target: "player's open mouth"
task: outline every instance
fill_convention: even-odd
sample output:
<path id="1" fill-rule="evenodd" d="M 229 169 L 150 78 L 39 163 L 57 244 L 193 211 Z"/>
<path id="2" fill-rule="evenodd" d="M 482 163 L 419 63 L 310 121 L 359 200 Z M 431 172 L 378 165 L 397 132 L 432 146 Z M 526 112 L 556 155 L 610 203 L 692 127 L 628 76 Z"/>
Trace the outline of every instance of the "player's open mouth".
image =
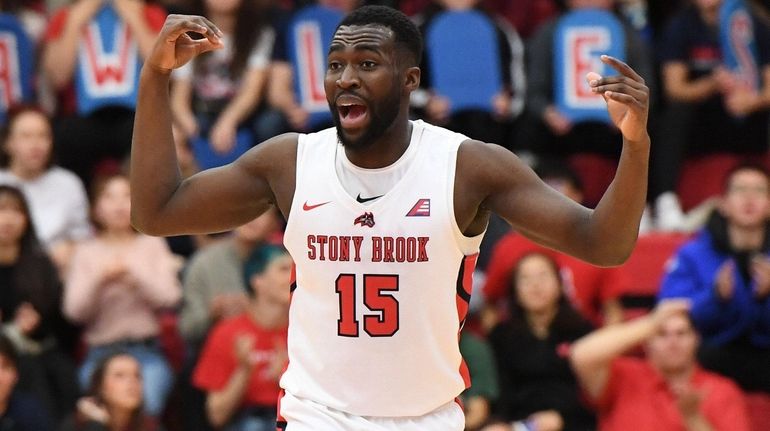
<path id="1" fill-rule="evenodd" d="M 364 123 L 368 116 L 368 109 L 366 105 L 360 103 L 349 101 L 338 101 L 337 106 L 337 110 L 339 114 L 340 121 L 342 128 L 353 128 L 351 129 L 360 128 Z"/>

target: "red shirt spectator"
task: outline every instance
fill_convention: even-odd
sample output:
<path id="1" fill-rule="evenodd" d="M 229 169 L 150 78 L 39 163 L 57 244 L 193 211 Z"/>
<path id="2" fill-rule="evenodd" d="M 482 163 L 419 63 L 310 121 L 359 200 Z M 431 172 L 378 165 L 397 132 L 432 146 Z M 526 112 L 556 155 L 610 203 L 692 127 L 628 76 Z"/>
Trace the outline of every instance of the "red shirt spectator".
<path id="1" fill-rule="evenodd" d="M 667 300 L 659 303 L 651 313 L 631 321 L 607 326 L 583 337 L 572 344 L 570 355 L 570 363 L 587 398 L 596 403 L 600 431 L 659 431 L 711 430 L 716 431 L 748 431 L 750 427 L 745 399 L 738 387 L 728 379 L 700 369 L 696 357 L 700 340 L 688 315 L 690 302 L 686 300 Z M 645 348 L 646 359 L 623 358 L 624 353 L 642 344 Z"/>
<path id="2" fill-rule="evenodd" d="M 219 391 L 225 388 L 232 374 L 238 366 L 234 346 L 238 337 L 242 335 L 252 335 L 255 341 L 252 352 L 253 359 L 256 363 L 255 368 L 250 377 L 249 384 L 242 403 L 247 406 L 275 406 L 277 401 L 279 392 L 278 382 L 270 373 L 271 368 L 276 360 L 284 361 L 281 353 L 285 348 L 287 333 L 287 327 L 272 329 L 265 329 L 261 327 L 247 314 L 242 315 L 222 322 L 214 328 L 205 345 L 201 356 L 193 374 L 193 385 L 207 392 Z"/>
<path id="3" fill-rule="evenodd" d="M 638 431 L 677 430 L 686 430 L 686 425 L 677 406 L 677 397 L 658 371 L 646 360 L 631 358 L 618 358 L 613 362 L 608 383 L 598 402 L 599 424 L 600 431 L 616 431 L 634 430 Z M 690 385 L 703 397 L 700 404 L 700 410 L 715 430 L 736 431 L 749 429 L 749 423 L 743 394 L 733 382 L 716 374 L 706 371 L 699 367 L 695 367 L 690 379 Z"/>

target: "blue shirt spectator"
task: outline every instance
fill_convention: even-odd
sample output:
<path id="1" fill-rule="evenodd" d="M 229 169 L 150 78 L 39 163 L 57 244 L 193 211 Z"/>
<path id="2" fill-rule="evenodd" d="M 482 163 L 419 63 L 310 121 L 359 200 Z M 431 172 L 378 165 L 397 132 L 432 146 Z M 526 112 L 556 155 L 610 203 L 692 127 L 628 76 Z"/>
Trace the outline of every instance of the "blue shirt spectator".
<path id="1" fill-rule="evenodd" d="M 681 248 L 664 278 L 659 295 L 660 299 L 680 297 L 688 298 L 692 303 L 691 316 L 703 339 L 700 359 L 705 366 L 734 378 L 744 389 L 770 392 L 770 371 L 766 365 L 770 359 L 770 247 L 770 230 L 768 226 L 768 214 L 770 210 L 770 173 L 761 166 L 746 163 L 738 166 L 729 174 L 718 211 L 713 214 L 706 228 L 694 239 Z"/>

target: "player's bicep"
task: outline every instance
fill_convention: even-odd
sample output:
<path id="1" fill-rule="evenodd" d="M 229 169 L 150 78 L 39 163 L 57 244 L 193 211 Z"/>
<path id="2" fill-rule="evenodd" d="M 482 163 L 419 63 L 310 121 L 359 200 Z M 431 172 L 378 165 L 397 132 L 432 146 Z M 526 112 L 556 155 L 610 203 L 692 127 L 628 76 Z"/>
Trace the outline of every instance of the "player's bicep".
<path id="1" fill-rule="evenodd" d="M 164 235 L 193 234 L 226 231 L 251 221 L 278 201 L 271 185 L 284 183 L 294 172 L 296 153 L 296 135 L 283 135 L 267 141 L 251 149 L 234 162 L 228 165 L 199 172 L 182 182 L 168 201 L 157 220 L 155 230 Z"/>
<path id="2" fill-rule="evenodd" d="M 505 219 L 518 231 L 532 239 L 547 246 L 574 254 L 579 254 L 581 242 L 580 233 L 590 217 L 590 211 L 555 190 L 542 181 L 528 166 L 507 150 L 498 147 L 489 149 L 489 153 L 485 158 L 482 180 L 488 185 L 489 191 L 482 204 Z"/>

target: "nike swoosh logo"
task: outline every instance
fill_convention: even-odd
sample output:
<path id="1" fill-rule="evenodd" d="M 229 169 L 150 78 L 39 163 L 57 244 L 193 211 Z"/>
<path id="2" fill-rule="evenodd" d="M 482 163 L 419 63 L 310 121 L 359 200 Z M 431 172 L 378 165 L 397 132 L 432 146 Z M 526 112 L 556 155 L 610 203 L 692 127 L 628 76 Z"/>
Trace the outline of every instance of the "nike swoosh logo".
<path id="1" fill-rule="evenodd" d="M 324 202 L 317 204 L 312 205 L 308 205 L 307 200 L 303 205 L 303 210 L 305 211 L 309 211 L 319 207 L 327 204 L 331 202 L 331 201 Z"/>
<path id="2" fill-rule="evenodd" d="M 383 196 L 383 195 L 367 198 L 362 198 L 360 194 L 360 192 L 356 198 L 357 202 L 362 203 L 363 203 L 377 199 Z"/>

